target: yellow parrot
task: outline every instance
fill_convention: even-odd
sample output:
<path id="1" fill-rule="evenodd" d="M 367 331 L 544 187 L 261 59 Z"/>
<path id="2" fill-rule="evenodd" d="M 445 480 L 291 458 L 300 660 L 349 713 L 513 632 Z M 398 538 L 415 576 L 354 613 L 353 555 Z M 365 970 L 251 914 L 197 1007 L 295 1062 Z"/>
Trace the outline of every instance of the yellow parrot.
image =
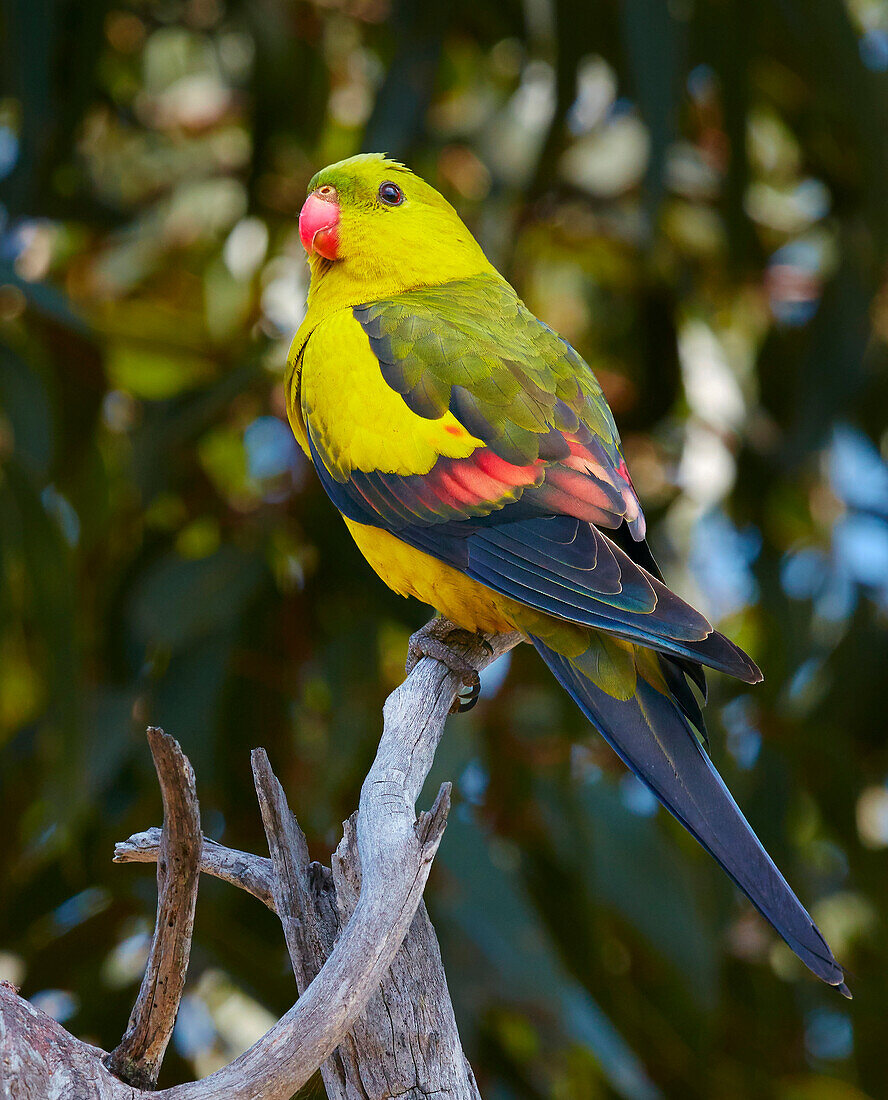
<path id="1" fill-rule="evenodd" d="M 314 177 L 298 223 L 311 270 L 306 316 L 292 343 L 285 385 L 291 428 L 368 563 L 395 592 L 420 599 L 465 631 L 494 633 L 520 631 L 620 757 L 713 856 L 814 973 L 849 996 L 843 973 L 823 937 L 745 820 L 700 742 L 706 731 L 693 683 L 705 694 L 704 665 L 755 684 L 762 676 L 752 660 L 667 588 L 644 540 L 644 517 L 621 451 L 614 419 L 591 369 L 570 345 L 535 317 L 492 265 L 450 204 L 434 188 L 399 163 L 367 153 L 327 167 Z M 429 635 L 426 652 L 439 656 Z"/>

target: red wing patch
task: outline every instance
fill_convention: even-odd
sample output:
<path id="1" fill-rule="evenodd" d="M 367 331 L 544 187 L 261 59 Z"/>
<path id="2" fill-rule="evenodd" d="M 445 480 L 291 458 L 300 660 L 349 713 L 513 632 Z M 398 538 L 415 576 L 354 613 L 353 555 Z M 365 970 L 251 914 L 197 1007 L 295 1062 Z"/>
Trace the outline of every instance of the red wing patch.
<path id="1" fill-rule="evenodd" d="M 584 440 L 573 434 L 563 433 L 564 446 L 549 449 L 563 457 L 543 459 L 524 465 L 510 463 L 487 447 L 480 447 L 463 459 L 440 457 L 428 473 L 412 475 L 353 471 L 349 481 L 362 500 L 393 531 L 414 524 L 425 525 L 481 518 L 501 510 L 507 523 L 509 506 L 519 500 L 531 509 L 531 514 L 569 516 L 604 528 L 617 529 L 625 520 L 636 540 L 643 537 L 644 522 L 636 495 L 621 457 L 618 466 L 599 441 L 590 435 Z"/>

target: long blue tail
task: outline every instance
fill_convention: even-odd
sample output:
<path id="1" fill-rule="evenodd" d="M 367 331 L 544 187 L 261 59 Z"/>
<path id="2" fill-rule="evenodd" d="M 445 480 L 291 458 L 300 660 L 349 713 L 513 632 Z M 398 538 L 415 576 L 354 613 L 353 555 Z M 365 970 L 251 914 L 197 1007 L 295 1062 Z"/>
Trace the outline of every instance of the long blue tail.
<path id="1" fill-rule="evenodd" d="M 625 702 L 611 697 L 593 684 L 565 658 L 537 638 L 531 640 L 555 676 L 628 767 L 644 782 L 664 805 L 716 859 L 732 879 L 814 974 L 850 998 L 843 974 L 823 936 L 757 838 L 677 705 L 638 676 L 636 695 Z"/>

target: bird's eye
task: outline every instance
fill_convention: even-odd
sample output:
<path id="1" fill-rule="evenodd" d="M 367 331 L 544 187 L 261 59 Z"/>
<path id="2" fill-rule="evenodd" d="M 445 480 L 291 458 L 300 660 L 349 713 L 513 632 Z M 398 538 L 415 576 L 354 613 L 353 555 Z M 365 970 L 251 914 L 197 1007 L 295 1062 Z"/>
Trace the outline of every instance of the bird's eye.
<path id="1" fill-rule="evenodd" d="M 399 206 L 404 200 L 404 195 L 398 186 L 392 182 L 386 181 L 381 184 L 378 191 L 379 198 L 385 204 L 391 206 Z"/>

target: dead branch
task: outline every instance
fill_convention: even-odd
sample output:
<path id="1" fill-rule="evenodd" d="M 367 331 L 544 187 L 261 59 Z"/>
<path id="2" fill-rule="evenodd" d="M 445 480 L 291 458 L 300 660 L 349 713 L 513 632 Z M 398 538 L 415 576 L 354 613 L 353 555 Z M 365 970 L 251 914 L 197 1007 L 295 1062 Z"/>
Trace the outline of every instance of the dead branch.
<path id="1" fill-rule="evenodd" d="M 430 768 L 448 714 L 463 678 L 438 661 L 426 657 L 417 664 L 406 681 L 389 697 L 384 708 L 384 730 L 375 759 L 361 788 L 356 843 L 363 876 L 360 896 L 352 916 L 320 972 L 290 1011 L 241 1057 L 200 1082 L 182 1085 L 160 1094 L 165 1100 L 246 1100 L 260 1095 L 265 1100 L 287 1100 L 331 1054 L 349 1031 L 389 967 L 417 909 L 446 818 L 446 803 L 439 799 L 434 810 L 415 819 L 414 805 Z M 520 639 L 514 635 L 485 644 L 480 638 L 465 646 L 464 655 L 479 671 Z"/>
<path id="2" fill-rule="evenodd" d="M 429 771 L 446 719 L 469 665 L 478 671 L 519 641 L 519 636 L 468 639 L 460 632 L 456 673 L 438 660 L 423 658 L 385 704 L 383 739 L 363 785 L 358 816 L 349 820 L 331 871 L 309 862 L 306 844 L 263 752 L 254 753 L 254 775 L 272 860 L 230 850 L 208 841 L 201 847 L 195 807 L 190 866 L 247 889 L 280 915 L 301 996 L 284 1017 L 246 1053 L 208 1078 L 151 1094 L 161 1100 L 287 1100 L 321 1065 L 331 1100 L 359 1094 L 375 1099 L 396 1094 L 410 1098 L 445 1092 L 463 1100 L 478 1100 L 474 1078 L 461 1050 L 434 933 L 420 898 L 446 821 L 450 785 L 443 786 L 432 810 L 415 818 L 414 804 Z M 133 1100 L 146 1094 L 114 1077 L 101 1062 L 101 1052 L 83 1044 L 5 987 L 0 986 L 0 1096 L 21 1100 L 45 1100 L 73 1096 L 103 1100 Z M 178 983 L 145 978 L 132 1021 L 144 1018 L 143 1033 L 139 1066 L 153 1060 L 155 1074 L 170 1031 L 156 1024 L 151 1006 L 162 999 L 161 1021 L 173 1022 L 189 953 L 187 945 L 178 954 Z M 159 841 L 157 829 L 138 834 L 114 850 L 118 863 L 166 859 L 168 869 L 189 856 L 164 847 L 166 828 Z M 193 903 L 178 925 L 189 946 Z M 155 972 L 170 955 L 159 948 Z M 171 817 L 165 793 L 165 826 Z"/>
<path id="3" fill-rule="evenodd" d="M 361 1095 L 376 1100 L 395 1095 L 412 1100 L 426 1100 L 436 1089 L 416 1087 L 416 1076 L 420 1072 L 457 1098 L 478 1096 L 471 1069 L 462 1055 L 449 998 L 436 995 L 447 986 L 435 933 L 422 903 L 386 977 L 346 1039 L 321 1068 L 329 1100 Z M 319 968 L 354 909 L 360 890 L 360 872 L 356 842 L 356 815 L 344 824 L 344 838 L 333 858 L 333 871 L 314 862 L 302 868 L 308 897 L 298 919 L 316 922 L 315 943 L 320 943 L 322 954 L 314 969 L 300 980 L 304 960 L 311 961 L 302 941 L 293 964 L 300 993 Z M 268 858 L 229 849 L 205 837 L 200 871 L 246 890 L 277 912 L 271 888 L 273 863 Z M 152 862 L 157 858 L 160 830 L 153 827 L 116 845 L 115 862 Z M 392 1042 L 392 1034 L 406 1039 L 402 1044 Z"/>
<path id="4" fill-rule="evenodd" d="M 122 1041 L 106 1060 L 107 1067 L 124 1081 L 143 1089 L 154 1088 L 165 1051 L 172 1033 L 184 985 L 190 954 L 198 888 L 202 837 L 193 769 L 176 741 L 157 728 L 148 727 L 147 734 L 163 799 L 164 817 L 157 868 L 158 902 L 154 933 L 143 980 Z"/>
<path id="5" fill-rule="evenodd" d="M 277 912 L 272 891 L 272 864 L 269 858 L 226 847 L 205 836 L 202 840 L 200 872 L 227 882 L 251 894 L 273 911 Z M 115 844 L 113 861 L 119 863 L 153 863 L 157 861 L 160 849 L 161 829 L 153 827 Z"/>

